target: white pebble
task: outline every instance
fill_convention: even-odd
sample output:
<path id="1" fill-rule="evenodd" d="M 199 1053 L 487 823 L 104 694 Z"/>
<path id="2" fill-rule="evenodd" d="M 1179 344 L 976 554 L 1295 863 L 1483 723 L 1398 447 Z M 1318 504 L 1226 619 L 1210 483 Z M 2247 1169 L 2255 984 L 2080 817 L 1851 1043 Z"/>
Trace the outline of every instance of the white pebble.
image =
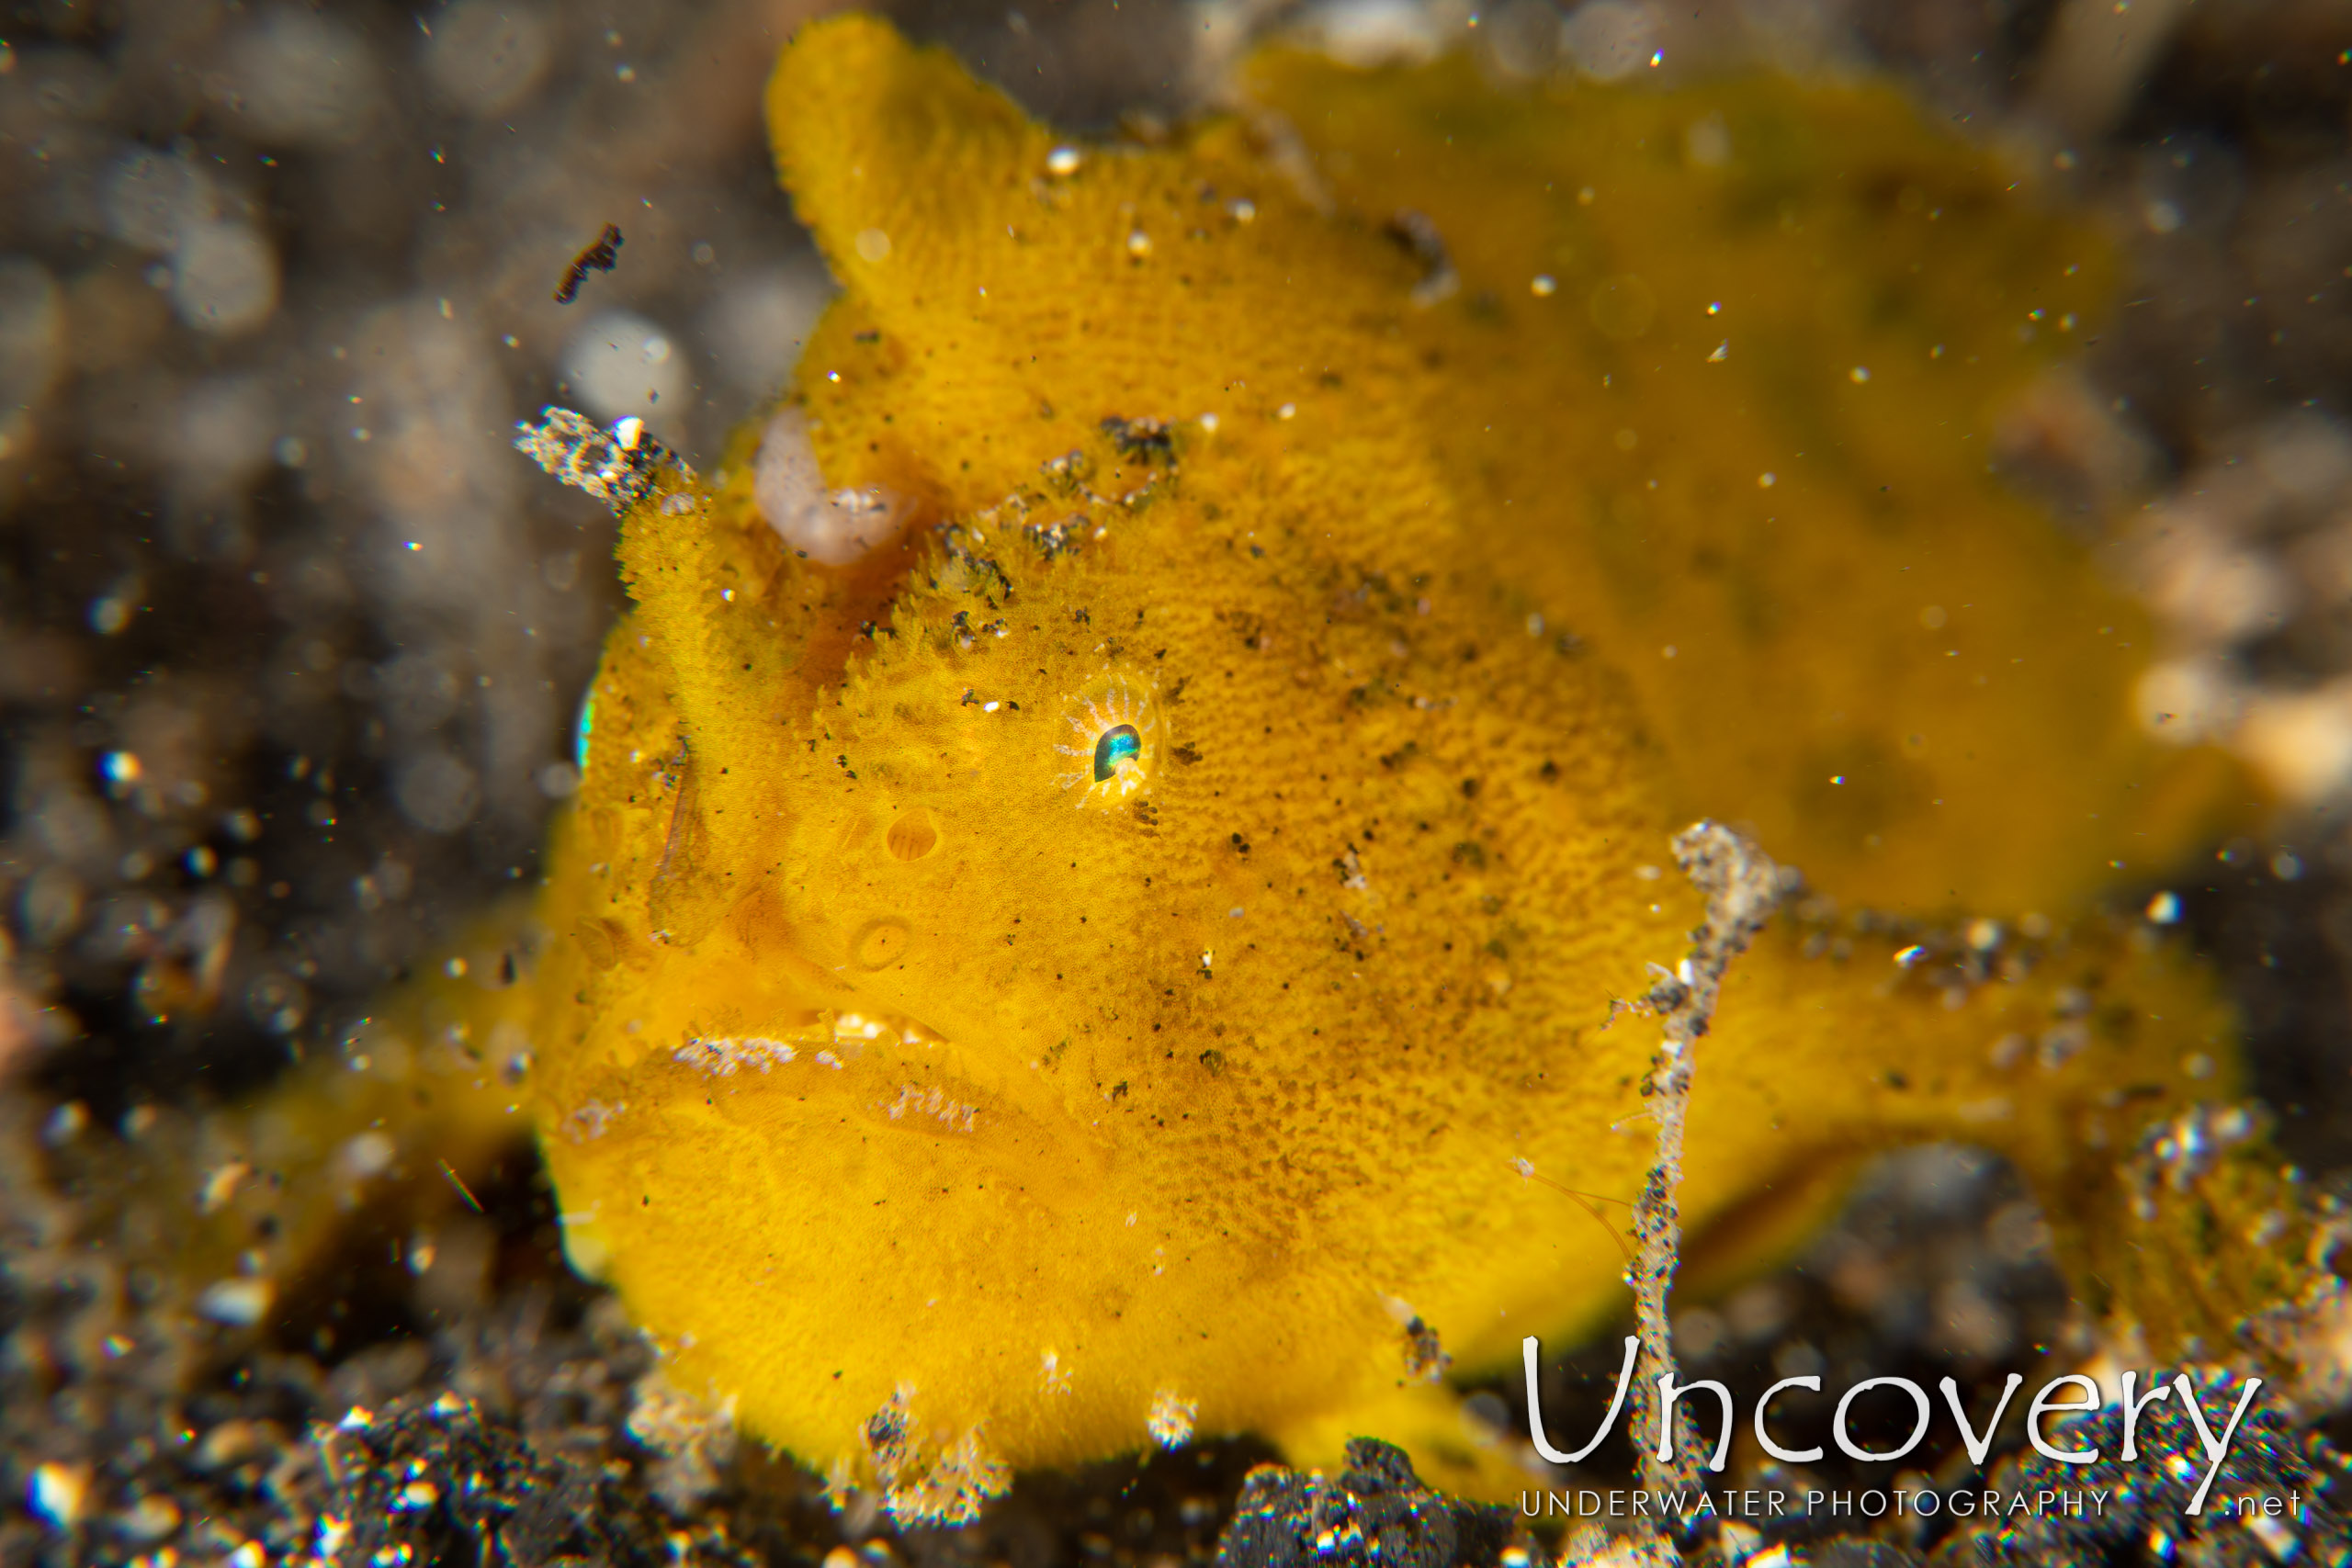
<path id="1" fill-rule="evenodd" d="M 2137 680 L 2132 702 L 2143 727 L 2154 737 L 2178 745 L 2190 745 L 2228 734 L 2239 721 L 2248 694 L 2224 662 L 2211 658 L 2182 657 L 2150 666 Z"/>
<path id="2" fill-rule="evenodd" d="M 567 345 L 562 357 L 563 374 L 571 388 L 589 411 L 606 423 L 631 416 L 650 420 L 659 427 L 664 411 L 672 416 L 666 423 L 674 426 L 684 417 L 684 394 L 691 380 L 686 358 L 670 333 L 657 323 L 631 311 L 604 311 L 585 323 Z"/>
<path id="3" fill-rule="evenodd" d="M 35 1467 L 28 1490 L 28 1505 L 33 1513 L 58 1529 L 71 1529 L 81 1518 L 90 1479 L 86 1467 L 48 1461 Z"/>
<path id="4" fill-rule="evenodd" d="M 481 793 L 475 773 L 466 763 L 444 751 L 433 750 L 413 757 L 396 773 L 393 796 L 406 818 L 428 832 L 446 834 L 458 830 L 473 818 L 481 803 Z"/>
<path id="5" fill-rule="evenodd" d="M 261 1279 L 239 1278 L 219 1280 L 201 1292 L 196 1303 L 196 1312 L 207 1320 L 231 1326 L 248 1327 L 259 1323 L 269 1308 L 275 1293 L 269 1281 Z"/>
<path id="6" fill-rule="evenodd" d="M 172 300 L 175 312 L 192 328 L 220 335 L 235 335 L 260 325 L 273 312 L 278 297 L 279 276 L 277 256 L 266 239 L 250 225 L 236 221 L 195 224 L 184 233 L 173 263 Z"/>
<path id="7" fill-rule="evenodd" d="M 497 0 L 467 0 L 434 19 L 432 38 L 425 49 L 426 72 L 437 89 L 465 111 L 482 117 L 505 112 L 525 99 L 544 80 L 550 55 L 548 23 L 537 7 Z"/>
<path id="8" fill-rule="evenodd" d="M 2147 598 L 2185 642 L 2221 645 L 2256 636 L 2295 611 L 2304 589 L 2270 551 L 2242 542 L 2233 519 L 2193 505 L 2169 504 L 2153 517 L 2135 566 Z"/>
<path id="9" fill-rule="evenodd" d="M 216 376 L 193 384 L 180 399 L 173 444 L 175 467 L 203 489 L 227 488 L 245 479 L 269 462 L 277 427 L 276 406 L 266 379 L 253 376 Z"/>
<path id="10" fill-rule="evenodd" d="M 345 1173 L 353 1178 L 364 1179 L 380 1175 L 390 1168 L 397 1153 L 397 1147 L 390 1136 L 380 1131 L 371 1130 L 355 1135 L 346 1141 L 338 1151 L 337 1159 Z"/>
<path id="11" fill-rule="evenodd" d="M 2352 678 L 2339 678 L 2335 683 L 2306 693 L 2263 694 L 2251 697 L 2233 742 L 2290 805 L 2314 806 L 2352 789 Z"/>
<path id="12" fill-rule="evenodd" d="M 381 103 L 379 74 L 368 45 L 356 31 L 339 22 L 306 10 L 279 7 L 233 40 L 225 53 L 224 96 L 245 130 L 266 143 L 335 148 L 354 145 L 368 132 Z"/>
<path id="13" fill-rule="evenodd" d="M 99 201 L 109 234 L 128 244 L 152 253 L 167 254 L 177 247 L 184 233 L 195 225 L 213 220 L 219 210 L 218 195 L 207 172 L 188 159 L 135 146 L 118 158 L 105 177 Z"/>
<path id="14" fill-rule="evenodd" d="M 1584 74 L 1603 81 L 1620 80 L 1647 64 L 1657 47 L 1658 22 L 1648 7 L 1621 0 L 1589 0 L 1562 23 L 1561 45 Z"/>

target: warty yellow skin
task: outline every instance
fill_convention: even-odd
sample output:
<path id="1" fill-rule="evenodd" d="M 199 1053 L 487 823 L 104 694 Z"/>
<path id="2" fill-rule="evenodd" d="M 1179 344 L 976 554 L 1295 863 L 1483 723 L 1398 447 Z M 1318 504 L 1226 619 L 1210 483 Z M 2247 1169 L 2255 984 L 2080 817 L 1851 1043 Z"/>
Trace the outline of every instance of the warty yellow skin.
<path id="1" fill-rule="evenodd" d="M 1657 1026 L 1626 1006 L 1680 956 L 1701 907 L 1669 865 L 1668 836 L 1701 810 L 1748 822 L 1822 889 L 1931 922 L 1846 935 L 1829 957 L 1792 920 L 1736 968 L 1701 1063 L 1682 1207 L 1703 1258 L 1757 1259 L 1789 1239 L 1871 1148 L 1954 1136 L 1998 1147 L 2038 1182 L 2069 1258 L 2161 1342 L 2226 1328 L 2269 1281 L 2234 1249 L 2133 1204 L 2126 1156 L 2148 1124 L 2235 1090 L 2231 1030 L 2207 977 L 2131 925 L 2083 915 L 2083 844 L 2174 853 L 2214 799 L 2215 772 L 2133 738 L 2121 708 L 2140 620 L 1980 468 L 1973 402 L 2030 367 L 2004 311 L 1955 395 L 1911 384 L 1885 407 L 1772 404 L 1642 365 L 1569 320 L 1548 327 L 1466 210 L 1440 222 L 1463 276 L 1452 301 L 1414 302 L 1430 268 L 1326 187 L 1300 189 L 1286 135 L 1221 121 L 1164 149 L 1100 148 L 1057 175 L 1051 136 L 949 61 L 852 17 L 813 26 L 784 54 L 769 98 L 784 179 L 844 285 L 795 383 L 831 482 L 888 487 L 915 510 L 904 537 L 842 570 L 796 557 L 752 508 L 749 436 L 709 489 L 676 469 L 624 518 L 621 559 L 637 606 L 607 642 L 583 784 L 540 908 L 556 942 L 535 979 L 531 1094 L 576 1260 L 608 1278 L 695 1386 L 817 1468 L 883 1485 L 907 1517 L 960 1517 L 1013 1466 L 1072 1463 L 1198 1428 L 1261 1430 L 1321 1461 L 1353 1429 L 1408 1439 L 1426 1466 L 1465 1462 L 1402 1326 L 1416 1314 L 1472 1368 L 1623 1309 L 1617 1242 L 1524 1169 L 1584 1191 L 1630 1200 L 1652 1146 L 1640 1089 Z M 1913 178 L 1980 192 L 1984 158 L 1929 139 L 1884 96 L 1736 88 L 1735 112 L 1906 160 Z M 1260 78 L 1295 107 L 1388 92 L 1404 143 L 1437 145 L 1429 105 L 1526 140 L 1556 107 L 1490 105 L 1458 74 L 1367 84 L 1294 62 Z M 1766 536 L 1745 501 L 1781 414 L 1815 428 L 1815 451 L 1905 444 L 1906 502 L 1878 502 L 1852 472 L 1792 470 L 1795 507 Z M 1941 645 L 1895 636 L 1951 588 L 1956 637 L 2045 655 L 2034 681 L 1951 682 Z M 1933 931 L 2042 906 L 2060 935 L 1980 959 Z M 1804 771 L 1849 753 L 1859 772 L 1907 757 L 1862 818 Z M 1658 488 L 1617 468 L 1618 396 L 1645 400 Z M 2013 283 L 2052 258 L 2047 221 L 2010 213 Z M 1845 175 L 1800 162 L 1774 175 L 1789 202 L 1834 202 Z M 1908 332 L 1901 310 L 1839 320 L 1863 347 Z M 1655 540 L 1608 531 L 1646 507 Z"/>

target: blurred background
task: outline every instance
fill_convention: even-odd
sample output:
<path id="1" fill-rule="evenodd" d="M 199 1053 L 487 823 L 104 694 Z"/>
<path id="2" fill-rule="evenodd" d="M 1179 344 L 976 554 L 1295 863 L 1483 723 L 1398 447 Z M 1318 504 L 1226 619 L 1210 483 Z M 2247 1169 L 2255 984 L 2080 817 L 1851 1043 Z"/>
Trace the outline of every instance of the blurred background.
<path id="1" fill-rule="evenodd" d="M 502 893 L 533 882 L 547 821 L 573 790 L 572 722 L 617 594 L 609 516 L 509 450 L 512 423 L 558 400 L 608 420 L 633 413 L 696 462 L 780 388 L 832 284 L 770 177 L 757 102 L 774 50 L 816 6 L 799 0 L 464 1 L 5 0 L 0 6 L 0 1089 L 7 1130 L 9 1386 L 50 1398 L 77 1375 L 66 1350 L 30 1348 L 55 1280 L 27 1262 L 72 1227 L 35 1196 L 31 1147 L 236 1091 L 339 1037 L 372 997 Z M 2288 1147 L 2320 1171 L 2352 1166 L 2352 9 L 2336 0 L 1649 0 L 1024 1 L 902 0 L 900 25 L 949 45 L 1035 112 L 1100 136 L 1147 138 L 1221 102 L 1227 65 L 1255 39 L 1287 34 L 1363 63 L 1470 49 L 1501 86 L 1560 76 L 1676 80 L 1731 69 L 1897 75 L 1928 109 L 2104 217 L 2128 253 L 2126 299 L 2087 357 L 2023 397 L 2001 433 L 2004 464 L 2153 607 L 2165 649 L 2138 700 L 2165 735 L 2221 739 L 2256 762 L 2286 804 L 2268 835 L 2228 845 L 2178 888 L 2193 931 L 2230 972 Z M 1691 1317 L 1686 1348 L 1770 1368 L 1940 1355 L 1991 1368 L 2064 1327 L 2033 1213 L 1998 1168 L 1954 1150 L 1883 1167 L 1851 1215 L 1801 1267 Z M 62 1417 L 12 1402 L 0 1485 L 35 1501 Z M 1080 1489 L 1037 1505 L 1045 1536 L 1137 1554 Z M 1214 1537 L 1216 1503 L 1165 1506 L 1138 1540 L 1181 1555 Z M 610 222 L 625 234 L 616 266 L 555 304 L 564 266 Z M 108 1561 L 163 1550 L 194 1526 L 173 1521 L 104 1536 Z M 610 1359 L 621 1330 L 574 1314 L 577 1354 Z M 34 1505 L 17 1545 L 58 1556 L 57 1517 Z"/>

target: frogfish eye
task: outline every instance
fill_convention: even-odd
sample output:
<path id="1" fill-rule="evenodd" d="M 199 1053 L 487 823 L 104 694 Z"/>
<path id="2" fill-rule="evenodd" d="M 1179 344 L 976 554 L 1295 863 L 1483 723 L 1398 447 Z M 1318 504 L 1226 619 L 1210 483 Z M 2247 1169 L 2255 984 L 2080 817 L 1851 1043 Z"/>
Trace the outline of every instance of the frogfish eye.
<path id="1" fill-rule="evenodd" d="M 1057 758 L 1055 782 L 1080 808 L 1110 809 L 1154 787 L 1165 740 L 1151 682 L 1112 668 L 1097 675 L 1064 697 L 1058 733 L 1052 750 Z"/>
<path id="2" fill-rule="evenodd" d="M 1141 750 L 1141 740 L 1133 724 L 1122 723 L 1103 732 L 1094 746 L 1092 770 L 1094 781 L 1100 782 L 1113 779 L 1123 763 L 1137 758 Z"/>

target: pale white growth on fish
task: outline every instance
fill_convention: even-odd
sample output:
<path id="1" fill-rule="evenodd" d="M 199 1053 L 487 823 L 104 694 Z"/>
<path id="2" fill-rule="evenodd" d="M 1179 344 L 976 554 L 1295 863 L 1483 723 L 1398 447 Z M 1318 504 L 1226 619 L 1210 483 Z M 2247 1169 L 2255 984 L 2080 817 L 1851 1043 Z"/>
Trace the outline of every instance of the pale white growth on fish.
<path id="1" fill-rule="evenodd" d="M 910 1111 L 936 1118 L 951 1131 L 972 1131 L 976 1123 L 978 1107 L 952 1100 L 935 1086 L 925 1091 L 917 1085 L 902 1085 L 896 1101 L 883 1108 L 892 1121 L 900 1120 Z"/>
<path id="2" fill-rule="evenodd" d="M 907 520 L 908 509 L 901 499 L 880 488 L 831 490 L 827 486 L 811 445 L 805 413 L 788 405 L 776 411 L 765 425 L 753 472 L 753 500 L 760 513 L 786 546 L 829 566 L 849 564 L 896 536 Z"/>
<path id="3" fill-rule="evenodd" d="M 792 1045 L 783 1041 L 763 1036 L 742 1037 L 694 1037 L 673 1053 L 673 1060 L 694 1067 L 708 1076 L 731 1077 L 742 1066 L 753 1066 L 763 1072 L 771 1071 L 775 1065 L 794 1062 L 797 1053 Z"/>
<path id="4" fill-rule="evenodd" d="M 574 1109 L 563 1120 L 560 1128 L 563 1136 L 574 1143 L 593 1140 L 602 1136 L 617 1118 L 628 1108 L 625 1100 L 608 1104 L 601 1100 L 591 1099 Z"/>

